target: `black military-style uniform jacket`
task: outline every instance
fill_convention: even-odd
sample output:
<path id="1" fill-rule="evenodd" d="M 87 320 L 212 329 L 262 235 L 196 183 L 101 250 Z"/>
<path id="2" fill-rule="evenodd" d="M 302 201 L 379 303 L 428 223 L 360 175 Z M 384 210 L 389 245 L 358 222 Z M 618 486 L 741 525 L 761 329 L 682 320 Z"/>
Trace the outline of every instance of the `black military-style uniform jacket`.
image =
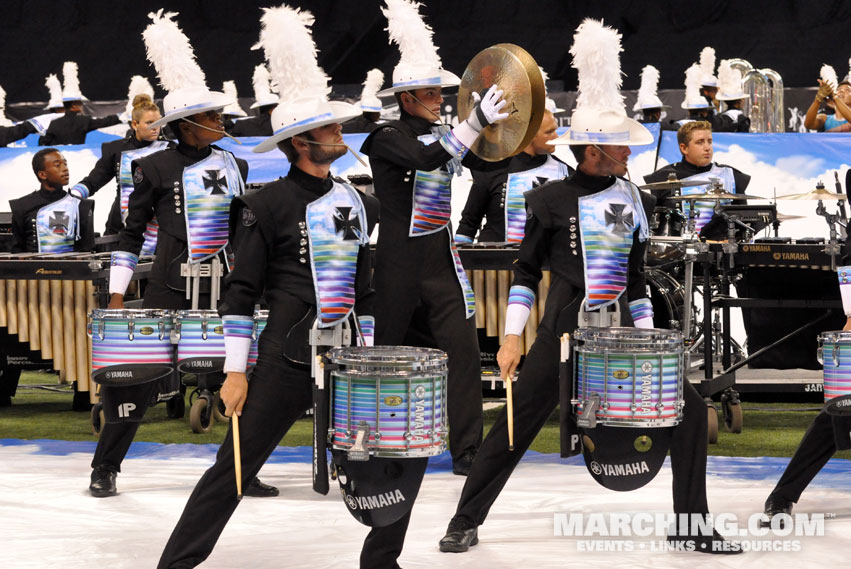
<path id="1" fill-rule="evenodd" d="M 559 181 L 553 181 L 525 193 L 528 215 L 524 238 L 519 249 L 512 286 L 522 286 L 536 292 L 542 276 L 541 268 L 548 260 L 552 279 L 546 302 L 544 316 L 540 324 L 557 336 L 564 332 L 572 332 L 577 324 L 575 319 L 561 317 L 564 309 L 572 304 L 576 309 L 585 296 L 584 265 L 582 243 L 578 229 L 579 209 L 579 198 L 599 192 L 612 186 L 617 178 L 590 176 L 579 170 L 569 177 Z M 647 242 L 641 242 L 636 230 L 628 260 L 627 286 L 625 293 L 628 302 L 647 297 L 644 272 L 644 259 Z M 649 217 L 656 202 L 653 196 L 639 191 L 644 211 Z"/>
<path id="2" fill-rule="evenodd" d="M 184 169 L 208 157 L 213 149 L 222 150 L 215 146 L 208 146 L 200 150 L 184 143 L 133 161 L 131 165 L 134 181 L 134 189 L 129 198 L 127 219 L 120 235 L 117 250 L 139 255 L 145 240 L 145 232 L 148 222 L 156 215 L 158 226 L 156 257 L 151 273 L 165 276 L 166 285 L 175 290 L 185 290 L 185 278 L 180 276 L 180 265 L 186 262 L 188 257 L 186 224 L 184 214 L 185 195 L 183 189 L 183 177 Z M 243 181 L 247 179 L 248 163 L 244 160 L 235 158 Z"/>
<path id="3" fill-rule="evenodd" d="M 77 183 L 85 185 L 89 192 L 89 196 L 93 195 L 113 178 L 116 182 L 116 197 L 111 207 L 107 221 L 105 234 L 118 234 L 123 227 L 120 205 L 121 199 L 120 171 L 122 152 L 147 147 L 154 141 L 141 141 L 136 138 L 135 132 L 131 130 L 131 135 L 127 138 L 103 143 L 101 147 L 101 156 L 89 174 Z"/>
<path id="4" fill-rule="evenodd" d="M 718 115 L 716 123 L 712 125 L 715 132 L 750 132 L 750 119 L 737 109 L 730 109 Z"/>
<path id="5" fill-rule="evenodd" d="M 563 162 L 553 155 L 546 154 L 533 156 L 525 152 L 520 153 L 500 162 L 501 167 L 497 170 L 482 172 L 473 172 L 473 181 L 467 201 L 463 210 L 456 234 L 474 239 L 478 231 L 478 242 L 506 242 L 505 229 L 505 203 L 507 179 L 510 174 L 534 169 L 544 164 L 550 155 L 559 162 Z M 567 166 L 569 174 L 573 173 L 573 167 Z M 484 217 L 486 217 L 485 226 L 480 229 Z"/>
<path id="6" fill-rule="evenodd" d="M 228 129 L 229 134 L 235 137 L 264 136 L 270 136 L 274 133 L 271 123 L 271 114 L 266 111 L 256 116 L 238 120 L 233 123 L 232 127 Z"/>
<path id="7" fill-rule="evenodd" d="M 51 121 L 44 136 L 40 137 L 39 142 L 40 146 L 84 144 L 88 132 L 121 123 L 118 115 L 111 115 L 100 118 L 95 118 L 83 115 L 78 112 L 66 111 L 64 115 Z"/>
<path id="8" fill-rule="evenodd" d="M 11 126 L 0 127 L 0 147 L 4 147 L 11 143 L 22 139 L 31 134 L 36 132 L 35 126 L 31 123 L 27 121 L 22 122 Z"/>
<path id="9" fill-rule="evenodd" d="M 230 216 L 231 238 L 235 254 L 235 269 L 225 278 L 225 291 L 220 308 L 221 315 L 253 315 L 255 304 L 262 294 L 269 308 L 269 316 L 265 333 L 283 341 L 300 322 L 299 330 L 306 332 L 312 323 L 316 308 L 316 296 L 310 258 L 310 246 L 305 229 L 307 205 L 331 191 L 334 180 L 330 177 L 322 179 L 308 174 L 293 165 L 287 176 L 232 200 Z M 372 315 L 373 292 L 370 287 L 371 267 L 369 245 L 362 245 L 358 254 L 355 285 L 356 295 L 354 311 L 360 316 Z M 358 193 L 365 209 L 370 234 L 378 219 L 379 201 L 373 197 Z M 307 345 L 307 337 L 291 338 L 296 350 Z"/>
<path id="10" fill-rule="evenodd" d="M 65 198 L 69 193 L 64 190 L 56 190 L 50 191 L 42 188 L 20 198 L 8 201 L 12 212 L 12 232 L 15 239 L 12 249 L 12 253 L 33 252 L 38 252 L 39 248 L 36 226 L 36 216 L 39 210 L 45 206 Z M 92 229 L 94 204 L 93 200 L 81 200 L 79 212 L 80 234 L 84 239 L 78 240 L 75 244 L 75 251 L 90 251 L 94 249 L 93 234 Z"/>
<path id="11" fill-rule="evenodd" d="M 733 167 L 721 164 L 713 163 L 700 167 L 690 163 L 683 158 L 680 162 L 669 164 L 650 174 L 643 176 L 646 183 L 660 182 L 668 179 L 668 175 L 672 173 L 679 179 L 709 172 L 714 166 L 730 168 L 732 170 L 735 183 L 735 192 L 744 194 L 750 181 L 751 177 Z M 676 193 L 672 190 L 662 190 L 653 192 L 657 199 L 659 205 L 663 205 L 667 207 L 676 207 L 677 203 L 667 199 Z"/>

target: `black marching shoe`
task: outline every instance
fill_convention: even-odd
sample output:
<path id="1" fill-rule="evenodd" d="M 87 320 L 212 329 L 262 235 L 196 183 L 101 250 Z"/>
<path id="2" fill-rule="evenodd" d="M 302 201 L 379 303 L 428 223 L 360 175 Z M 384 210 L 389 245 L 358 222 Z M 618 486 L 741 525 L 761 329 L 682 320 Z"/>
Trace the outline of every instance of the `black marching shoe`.
<path id="1" fill-rule="evenodd" d="M 261 482 L 258 477 L 254 477 L 244 492 L 244 496 L 259 497 L 274 497 L 279 495 L 279 490 L 275 487 Z"/>
<path id="2" fill-rule="evenodd" d="M 478 545 L 477 527 L 468 528 L 465 524 L 459 523 L 454 519 L 450 521 L 446 535 L 439 541 L 439 548 L 441 552 L 466 552 L 472 546 Z"/>
<path id="3" fill-rule="evenodd" d="M 681 551 L 690 551 L 711 554 L 735 554 L 744 553 L 739 542 L 729 541 L 713 530 L 712 535 L 683 536 L 671 535 L 667 536 L 667 542 L 672 550 Z"/>
<path id="4" fill-rule="evenodd" d="M 763 519 L 760 523 L 760 527 L 770 527 L 773 518 L 778 515 L 783 514 L 791 515 L 792 508 L 794 503 L 785 499 L 769 496 L 765 503 L 764 515 L 765 515 L 767 519 Z M 784 529 L 782 526 L 782 521 L 780 529 Z"/>
<path id="5" fill-rule="evenodd" d="M 113 496 L 117 495 L 116 482 L 117 472 L 107 467 L 102 466 L 98 466 L 91 472 L 91 482 L 89 488 L 90 494 L 94 497 L 100 498 Z"/>
<path id="6" fill-rule="evenodd" d="M 457 475 L 466 476 L 469 474 L 471 467 L 476 455 L 476 451 L 472 449 L 465 451 L 458 459 L 453 462 L 453 474 Z"/>

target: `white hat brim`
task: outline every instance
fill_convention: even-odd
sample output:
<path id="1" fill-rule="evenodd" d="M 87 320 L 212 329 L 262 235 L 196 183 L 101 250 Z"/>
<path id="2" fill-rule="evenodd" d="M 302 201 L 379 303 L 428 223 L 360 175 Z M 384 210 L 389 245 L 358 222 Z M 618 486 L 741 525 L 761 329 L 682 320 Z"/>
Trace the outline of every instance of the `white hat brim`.
<path id="1" fill-rule="evenodd" d="M 548 143 L 552 145 L 596 145 L 619 146 L 639 146 L 653 143 L 653 136 L 647 128 L 637 121 L 628 117 L 623 117 L 628 127 L 626 138 L 622 136 L 614 139 L 610 138 L 611 133 L 583 133 L 579 136 L 570 129 L 562 135 Z"/>
<path id="2" fill-rule="evenodd" d="M 724 95 L 720 94 L 716 95 L 716 99 L 723 101 L 728 101 L 744 99 L 749 99 L 751 95 L 743 93 L 737 93 L 739 94 L 728 95 Z"/>
<path id="3" fill-rule="evenodd" d="M 439 87 L 443 88 L 456 87 L 460 85 L 461 79 L 452 72 L 441 69 L 439 72 L 439 77 L 423 79 L 419 82 L 416 80 L 402 84 L 392 86 L 375 94 L 379 97 L 385 97 L 393 95 L 398 92 L 410 91 L 423 88 L 432 87 Z"/>
<path id="4" fill-rule="evenodd" d="M 197 114 L 215 110 L 221 110 L 237 100 L 220 92 L 213 91 L 209 91 L 209 99 L 195 105 L 190 105 L 167 113 L 162 117 L 150 125 L 150 128 L 159 127 L 173 121 Z"/>
<path id="5" fill-rule="evenodd" d="M 338 101 L 332 101 L 327 104 L 330 106 L 332 116 L 314 120 L 300 121 L 293 125 L 282 129 L 276 132 L 270 137 L 260 143 L 251 150 L 255 153 L 262 153 L 267 152 L 276 148 L 278 143 L 283 140 L 310 130 L 334 123 L 341 123 L 357 117 L 362 114 L 360 107 L 352 104 Z M 326 115 L 318 115 L 321 117 Z"/>

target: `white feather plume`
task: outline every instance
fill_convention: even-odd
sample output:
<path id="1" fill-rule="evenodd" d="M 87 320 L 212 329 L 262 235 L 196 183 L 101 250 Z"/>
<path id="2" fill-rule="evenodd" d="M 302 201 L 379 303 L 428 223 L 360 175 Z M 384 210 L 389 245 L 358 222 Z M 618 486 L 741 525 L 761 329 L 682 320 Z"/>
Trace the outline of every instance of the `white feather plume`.
<path id="1" fill-rule="evenodd" d="M 330 92 L 327 76 L 317 63 L 317 49 L 312 37 L 310 27 L 314 21 L 313 14 L 283 5 L 275 8 L 264 8 L 264 13 L 261 19 L 261 31 L 259 45 L 263 48 L 273 82 L 278 88 L 279 97 L 281 102 L 293 101 L 304 98 L 325 98 Z"/>
<path id="2" fill-rule="evenodd" d="M 226 106 L 222 111 L 224 115 L 246 116 L 245 111 L 240 106 L 238 100 L 238 94 L 234 81 L 230 80 L 228 81 L 224 81 L 222 87 L 222 92 L 235 102 Z"/>
<path id="3" fill-rule="evenodd" d="M 78 74 L 78 67 L 76 63 L 71 61 L 66 61 L 63 65 L 63 69 L 62 73 L 63 77 L 63 97 L 78 97 L 82 98 L 82 94 L 80 88 Z"/>
<path id="4" fill-rule="evenodd" d="M 260 64 L 255 67 L 252 79 L 254 94 L 256 100 L 265 100 L 271 98 L 272 92 L 270 84 L 271 78 L 269 71 L 265 64 Z"/>
<path id="5" fill-rule="evenodd" d="M 134 75 L 131 79 L 128 90 L 127 103 L 125 111 L 129 116 L 132 112 L 133 108 L 133 101 L 136 96 L 140 94 L 148 94 L 153 100 L 154 94 L 154 90 L 151 84 L 145 77 L 138 75 Z"/>
<path id="6" fill-rule="evenodd" d="M 49 104 L 57 104 L 61 107 L 62 101 L 62 86 L 59 79 L 56 74 L 51 74 L 46 77 L 45 84 L 49 92 Z"/>
<path id="7" fill-rule="evenodd" d="M 0 86 L 0 126 L 10 126 L 13 124 L 5 115 L 5 105 L 6 93 L 4 89 Z"/>
<path id="8" fill-rule="evenodd" d="M 820 79 L 824 82 L 828 83 L 834 91 L 836 90 L 839 81 L 835 70 L 831 65 L 823 64 L 820 70 Z"/>
<path id="9" fill-rule="evenodd" d="M 741 71 L 732 67 L 728 60 L 721 60 L 718 67 L 718 84 L 719 94 L 724 95 L 733 95 L 742 92 L 742 75 Z"/>
<path id="10" fill-rule="evenodd" d="M 570 52 L 573 57 L 573 66 L 578 72 L 579 85 L 576 109 L 591 108 L 602 110 L 612 110 L 625 114 L 625 108 L 620 90 L 622 83 L 619 54 L 622 50 L 620 34 L 612 28 L 604 25 L 599 20 L 585 19 L 576 30 Z"/>
<path id="11" fill-rule="evenodd" d="M 685 97 L 684 106 L 697 104 L 706 103 L 705 99 L 700 93 L 701 84 L 704 74 L 702 69 L 697 63 L 693 63 L 685 72 Z"/>
<path id="12" fill-rule="evenodd" d="M 376 98 L 376 94 L 380 89 L 384 81 L 384 74 L 378 69 L 372 69 L 368 71 L 365 81 L 364 80 L 361 99 L 368 98 L 372 99 Z"/>
<path id="13" fill-rule="evenodd" d="M 716 53 L 713 47 L 704 47 L 700 54 L 699 65 L 702 72 L 707 76 L 711 77 L 715 75 Z"/>
<path id="14" fill-rule="evenodd" d="M 658 84 L 660 77 L 660 71 L 651 65 L 646 65 L 641 72 L 641 81 L 639 90 L 637 96 L 638 103 L 643 104 L 647 102 L 653 103 L 658 97 Z"/>
<path id="15" fill-rule="evenodd" d="M 390 41 L 398 45 L 400 53 L 400 64 L 415 66 L 427 66 L 439 69 L 441 65 L 441 60 L 432 39 L 433 35 L 432 29 L 423 19 L 419 12 L 420 3 L 409 0 L 385 0 L 386 6 L 382 11 L 388 21 L 388 29 Z"/>
<path id="16" fill-rule="evenodd" d="M 147 58 L 156 68 L 161 86 L 170 93 L 179 89 L 191 87 L 206 87 L 206 81 L 204 73 L 196 61 L 193 49 L 188 39 L 173 19 L 178 15 L 173 12 L 165 12 L 161 9 L 157 12 L 148 14 L 152 21 L 143 32 L 142 36 L 146 47 Z"/>

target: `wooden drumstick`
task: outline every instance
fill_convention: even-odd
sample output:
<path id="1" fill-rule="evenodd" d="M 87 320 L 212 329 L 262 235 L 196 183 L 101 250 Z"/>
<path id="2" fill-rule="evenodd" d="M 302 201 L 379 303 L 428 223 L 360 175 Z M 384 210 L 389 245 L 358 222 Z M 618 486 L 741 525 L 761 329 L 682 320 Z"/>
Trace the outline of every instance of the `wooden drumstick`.
<path id="1" fill-rule="evenodd" d="M 508 374 L 504 379 L 506 391 L 506 398 L 507 420 L 509 444 L 509 451 L 514 451 L 514 427 L 513 406 L 512 379 L 511 374 Z"/>
<path id="2" fill-rule="evenodd" d="M 237 499 L 241 500 L 243 496 L 242 487 L 241 455 L 240 448 L 239 421 L 235 410 L 232 416 L 232 420 L 234 453 L 234 462 L 237 493 Z"/>

